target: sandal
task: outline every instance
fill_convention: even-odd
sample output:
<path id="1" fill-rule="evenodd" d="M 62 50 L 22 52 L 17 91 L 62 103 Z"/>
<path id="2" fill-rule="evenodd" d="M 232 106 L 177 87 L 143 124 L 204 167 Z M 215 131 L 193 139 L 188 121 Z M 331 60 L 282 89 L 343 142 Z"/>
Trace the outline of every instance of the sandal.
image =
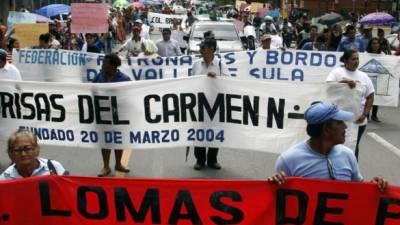
<path id="1" fill-rule="evenodd" d="M 129 173 L 130 171 L 130 169 L 123 167 L 125 166 L 119 165 L 121 166 L 115 166 L 115 170 L 120 172 Z"/>
<path id="2" fill-rule="evenodd" d="M 109 168 L 103 168 L 99 174 L 98 173 L 98 177 L 105 177 L 109 175 L 110 175 L 111 171 L 111 169 Z"/>

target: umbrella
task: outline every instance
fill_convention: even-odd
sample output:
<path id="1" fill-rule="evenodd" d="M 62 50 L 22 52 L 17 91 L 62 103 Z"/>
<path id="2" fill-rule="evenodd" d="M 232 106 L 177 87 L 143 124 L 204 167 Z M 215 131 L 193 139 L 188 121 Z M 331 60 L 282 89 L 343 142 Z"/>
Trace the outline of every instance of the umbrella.
<path id="1" fill-rule="evenodd" d="M 18 12 L 10 12 L 9 15 L 8 20 L 7 18 L 8 24 L 7 22 L 8 27 L 12 27 L 13 24 L 18 23 L 34 23 L 38 22 L 45 23 L 53 23 L 55 22 L 47 17 L 32 13 Z"/>
<path id="2" fill-rule="evenodd" d="M 367 25 L 384 25 L 389 24 L 395 22 L 395 18 L 389 14 L 384 12 L 374 12 L 376 13 L 371 13 L 362 18 L 359 22 L 362 24 Z"/>
<path id="3" fill-rule="evenodd" d="M 143 3 L 139 2 L 134 2 L 128 5 L 130 6 L 128 7 L 141 9 L 145 8 L 145 5 Z"/>
<path id="4" fill-rule="evenodd" d="M 319 18 L 318 22 L 322 24 L 328 25 L 332 25 L 343 20 L 343 16 L 337 13 L 333 12 L 325 14 Z"/>
<path id="5" fill-rule="evenodd" d="M 52 23 L 53 25 L 54 21 L 47 17 L 36 14 L 35 13 L 36 17 L 36 22 L 43 23 Z"/>
<path id="6" fill-rule="evenodd" d="M 114 2 L 112 6 L 114 8 L 128 8 L 129 4 L 129 2 L 125 0 L 118 0 Z"/>
<path id="7" fill-rule="evenodd" d="M 58 15 L 63 14 L 69 14 L 71 11 L 71 7 L 67 5 L 63 4 L 52 4 L 43 7 L 37 10 L 36 9 L 36 13 L 42 16 L 49 17 Z"/>

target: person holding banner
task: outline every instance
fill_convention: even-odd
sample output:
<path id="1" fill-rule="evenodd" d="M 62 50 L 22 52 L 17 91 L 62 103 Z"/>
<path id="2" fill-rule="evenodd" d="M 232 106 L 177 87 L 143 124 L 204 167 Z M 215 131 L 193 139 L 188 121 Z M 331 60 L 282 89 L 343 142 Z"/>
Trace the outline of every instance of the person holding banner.
<path id="1" fill-rule="evenodd" d="M 157 42 L 158 52 L 158 53 L 161 57 L 165 57 L 178 56 L 182 55 L 179 45 L 176 40 L 172 39 L 171 38 L 171 29 L 169 28 L 164 28 L 162 31 L 162 35 L 163 39 Z"/>
<path id="2" fill-rule="evenodd" d="M 7 51 L 0 49 L 0 80 L 16 80 L 21 81 L 22 79 L 20 72 L 15 66 L 10 63 L 7 62 Z"/>
<path id="3" fill-rule="evenodd" d="M 193 63 L 192 71 L 193 75 L 207 75 L 211 77 L 222 76 L 228 76 L 229 72 L 227 67 L 225 63 L 220 59 L 216 58 L 214 54 L 216 50 L 217 46 L 217 41 L 213 38 L 206 38 L 200 45 L 200 51 L 202 58 L 198 60 Z M 213 169 L 221 169 L 221 165 L 217 161 L 218 148 L 214 148 L 210 147 L 207 154 L 207 159 L 206 156 L 206 148 L 204 147 L 194 146 L 194 152 L 196 159 L 196 163 L 194 166 L 194 170 L 200 170 L 204 168 L 207 160 L 207 166 Z"/>
<path id="4" fill-rule="evenodd" d="M 129 77 L 118 70 L 118 67 L 121 66 L 121 59 L 115 53 L 112 53 L 105 55 L 102 65 L 101 72 L 94 78 L 93 83 L 104 83 L 123 82 L 132 80 Z M 101 149 L 102 153 L 103 163 L 103 167 L 101 171 L 97 176 L 102 177 L 108 176 L 111 172 L 110 163 L 110 159 L 111 149 Z M 116 162 L 115 166 L 115 170 L 126 173 L 130 172 L 130 170 L 124 167 L 121 162 L 123 151 L 122 149 L 115 149 L 115 158 Z"/>
<path id="5" fill-rule="evenodd" d="M 373 105 L 374 99 L 374 94 L 375 90 L 372 82 L 368 75 L 362 71 L 358 70 L 359 62 L 359 55 L 357 50 L 348 49 L 344 52 L 340 59 L 340 61 L 344 63 L 344 67 L 340 67 L 335 69 L 331 71 L 326 80 L 328 82 L 336 82 L 348 84 L 350 88 L 354 88 L 358 82 L 363 86 L 362 100 L 361 103 L 360 114 L 355 122 L 355 123 L 359 124 L 356 147 L 355 151 L 355 155 L 358 161 L 359 149 L 359 144 L 362 136 L 366 128 L 368 115 Z"/>
<path id="6" fill-rule="evenodd" d="M 127 51 L 126 57 L 134 57 L 138 56 L 141 51 L 142 45 L 144 39 L 140 36 L 141 30 L 142 29 L 138 26 L 133 26 L 132 31 L 132 38 L 123 45 L 122 44 L 121 48 L 117 51 L 120 52 L 126 49 Z"/>
<path id="7" fill-rule="evenodd" d="M 8 145 L 7 152 L 13 164 L 6 169 L 0 176 L 0 180 L 12 180 L 17 179 L 37 176 L 52 175 L 66 175 L 69 173 L 64 168 L 60 162 L 53 160 L 41 158 L 39 157 L 40 149 L 37 138 L 35 134 L 28 130 L 21 129 L 17 131 L 10 136 L 8 140 Z"/>
<path id="8" fill-rule="evenodd" d="M 344 121 L 351 121 L 353 118 L 353 113 L 337 109 L 337 105 L 327 102 L 315 102 L 304 112 L 304 117 L 307 122 L 306 132 L 311 137 L 306 141 L 297 144 L 281 154 L 276 162 L 276 174 L 268 179 L 268 181 L 280 184 L 285 183 L 287 176 L 302 177 L 331 180 L 358 181 L 363 181 L 363 177 L 360 172 L 356 158 L 352 150 L 344 145 L 345 139 L 345 131 L 347 127 Z M 388 185 L 387 181 L 381 177 L 377 176 L 371 182 L 376 183 L 381 191 Z"/>

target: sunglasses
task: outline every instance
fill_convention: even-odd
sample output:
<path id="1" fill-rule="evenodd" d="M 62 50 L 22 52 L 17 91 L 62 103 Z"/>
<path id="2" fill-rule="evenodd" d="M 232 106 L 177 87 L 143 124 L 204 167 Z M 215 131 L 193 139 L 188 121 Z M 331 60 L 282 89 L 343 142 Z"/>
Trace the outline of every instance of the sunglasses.
<path id="1" fill-rule="evenodd" d="M 16 148 L 14 148 L 13 152 L 18 153 L 26 152 L 30 152 L 36 149 L 37 146 L 35 145 L 29 145 L 27 146 L 23 146 Z"/>

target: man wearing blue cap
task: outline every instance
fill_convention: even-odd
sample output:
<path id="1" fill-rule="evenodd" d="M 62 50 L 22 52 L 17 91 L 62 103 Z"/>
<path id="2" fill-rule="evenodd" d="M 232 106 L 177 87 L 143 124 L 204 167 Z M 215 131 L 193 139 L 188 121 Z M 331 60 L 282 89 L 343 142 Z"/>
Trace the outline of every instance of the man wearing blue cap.
<path id="1" fill-rule="evenodd" d="M 308 140 L 297 144 L 281 154 L 277 160 L 276 165 L 277 174 L 267 179 L 280 184 L 286 181 L 286 176 L 305 177 L 321 179 L 341 180 L 350 181 L 364 181 L 359 169 L 356 158 L 352 150 L 342 144 L 345 142 L 345 131 L 347 127 L 344 121 L 351 121 L 353 117 L 353 113 L 340 110 L 332 103 L 322 102 L 316 102 L 309 107 L 305 112 L 304 116 L 307 123 L 307 134 L 311 137 Z M 377 183 L 379 188 L 382 190 L 387 186 L 387 181 L 380 177 L 374 177 L 372 182 Z"/>
<path id="2" fill-rule="evenodd" d="M 20 71 L 13 65 L 7 62 L 7 53 L 5 50 L 1 49 L 0 50 L 0 80 L 22 80 L 20 73 Z"/>

